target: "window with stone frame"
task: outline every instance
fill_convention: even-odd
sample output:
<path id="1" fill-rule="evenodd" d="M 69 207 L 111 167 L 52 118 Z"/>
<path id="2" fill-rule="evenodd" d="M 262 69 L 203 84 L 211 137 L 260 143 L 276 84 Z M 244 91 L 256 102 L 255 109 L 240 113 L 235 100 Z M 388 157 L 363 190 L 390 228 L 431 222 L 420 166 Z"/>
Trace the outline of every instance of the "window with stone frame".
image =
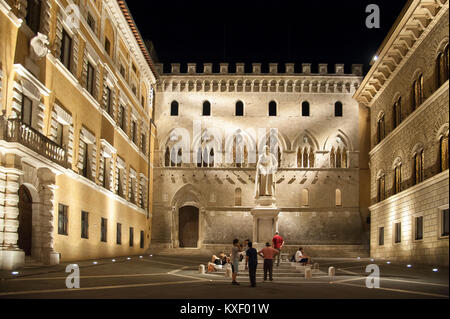
<path id="1" fill-rule="evenodd" d="M 378 202 L 384 201 L 386 197 L 385 186 L 385 175 L 381 175 L 377 180 L 377 196 Z"/>
<path id="2" fill-rule="evenodd" d="M 137 140 L 137 124 L 136 120 L 132 120 L 131 124 L 130 133 L 130 137 L 133 143 L 136 144 Z"/>
<path id="3" fill-rule="evenodd" d="M 342 207 L 342 191 L 340 189 L 336 189 L 335 194 L 335 206 L 338 207 Z"/>
<path id="4" fill-rule="evenodd" d="M 423 220 L 423 216 L 419 216 L 414 218 L 414 238 L 416 241 L 424 239 L 423 238 L 423 225 L 424 227 Z"/>
<path id="5" fill-rule="evenodd" d="M 95 35 L 96 31 L 96 22 L 94 18 L 90 12 L 87 13 L 87 17 L 86 19 L 87 23 L 90 28 L 94 33 Z"/>
<path id="6" fill-rule="evenodd" d="M 101 242 L 107 242 L 107 219 L 105 218 L 101 218 L 101 239 L 100 237 Z"/>
<path id="7" fill-rule="evenodd" d="M 343 117 L 343 106 L 342 102 L 339 102 L 339 101 L 335 103 L 335 117 Z"/>
<path id="8" fill-rule="evenodd" d="M 402 166 L 403 165 L 399 164 L 394 168 L 394 174 L 393 189 L 393 193 L 396 194 L 400 193 L 402 191 L 401 187 L 402 183 L 402 176 L 401 169 L 402 171 Z"/>
<path id="9" fill-rule="evenodd" d="M 110 184 L 111 164 L 111 158 L 109 157 L 103 156 L 102 159 L 103 168 L 102 173 L 102 187 L 109 190 L 111 188 Z"/>
<path id="10" fill-rule="evenodd" d="M 178 116 L 179 114 L 179 103 L 176 101 L 172 101 L 171 105 L 170 114 L 172 116 Z"/>
<path id="11" fill-rule="evenodd" d="M 42 5 L 41 0 L 26 0 L 27 4 L 27 8 L 26 23 L 31 30 L 36 34 L 40 31 L 41 23 L 41 9 Z"/>
<path id="12" fill-rule="evenodd" d="M 82 211 L 81 214 L 81 238 L 86 239 L 90 238 L 89 237 L 89 213 L 84 211 Z"/>
<path id="13" fill-rule="evenodd" d="M 141 142 L 140 144 L 142 153 L 145 154 L 147 154 L 147 135 L 145 133 L 141 133 Z"/>
<path id="14" fill-rule="evenodd" d="M 111 55 L 111 41 L 106 37 L 105 36 L 105 40 L 104 47 L 106 52 L 110 57 Z"/>
<path id="15" fill-rule="evenodd" d="M 58 207 L 58 234 L 67 236 L 68 234 L 68 206 L 61 204 L 59 204 Z"/>
<path id="16" fill-rule="evenodd" d="M 385 114 L 381 115 L 377 122 L 377 142 L 380 143 L 385 137 Z"/>
<path id="17" fill-rule="evenodd" d="M 421 150 L 417 151 L 413 158 L 414 162 L 414 183 L 417 184 L 421 183 L 424 179 L 424 152 L 422 148 Z"/>
<path id="18" fill-rule="evenodd" d="M 394 129 L 400 125 L 403 119 L 402 118 L 402 99 L 400 96 L 394 104 L 393 109 L 393 127 Z"/>
<path id="19" fill-rule="evenodd" d="M 445 135 L 441 136 L 439 142 L 440 168 L 441 172 L 443 172 L 449 169 L 449 163 L 448 144 L 448 131 Z"/>
<path id="20" fill-rule="evenodd" d="M 235 110 L 235 116 L 241 117 L 244 116 L 244 103 L 242 101 L 238 101 L 237 103 L 236 101 Z"/>
<path id="21" fill-rule="evenodd" d="M 135 228 L 131 227 L 129 229 L 129 246 L 132 247 L 134 246 L 134 229 Z"/>
<path id="22" fill-rule="evenodd" d="M 126 110 L 124 106 L 122 105 L 119 106 L 118 118 L 118 122 L 119 126 L 122 130 L 122 131 L 126 132 Z"/>
<path id="23" fill-rule="evenodd" d="M 378 245 L 380 246 L 384 246 L 384 232 L 385 228 L 383 227 L 379 227 L 378 236 Z"/>
<path id="24" fill-rule="evenodd" d="M 73 122 L 71 114 L 64 109 L 55 102 L 51 115 L 51 139 L 64 149 L 67 158 L 68 164 L 72 163 L 73 156 L 74 134 Z"/>
<path id="25" fill-rule="evenodd" d="M 401 243 L 402 239 L 401 232 L 401 224 L 402 223 L 398 222 L 394 224 L 394 243 L 398 244 Z"/>
<path id="26" fill-rule="evenodd" d="M 93 65 L 89 62 L 87 64 L 87 70 L 86 87 L 87 91 L 93 96 L 94 96 L 95 88 L 95 69 Z"/>
<path id="27" fill-rule="evenodd" d="M 277 103 L 275 101 L 271 101 L 269 104 L 269 108 L 268 113 L 270 117 L 276 117 L 278 115 L 277 108 Z"/>
<path id="28" fill-rule="evenodd" d="M 66 30 L 63 27 L 62 33 L 61 46 L 60 59 L 61 63 L 65 66 L 67 70 L 71 71 L 72 65 L 73 46 L 73 42 L 72 39 Z"/>
<path id="29" fill-rule="evenodd" d="M 310 115 L 310 106 L 309 102 L 305 101 L 302 104 L 302 117 L 309 117 Z"/>
<path id="30" fill-rule="evenodd" d="M 23 94 L 22 95 L 22 100 L 21 119 L 21 123 L 22 123 L 30 127 L 32 127 L 33 104 L 32 100 Z"/>
<path id="31" fill-rule="evenodd" d="M 449 44 L 447 44 L 443 51 L 439 53 L 436 63 L 437 73 L 437 88 L 440 88 L 445 82 L 449 80 Z"/>
<path id="32" fill-rule="evenodd" d="M 125 199 L 127 199 L 126 195 L 127 179 L 127 171 L 126 164 L 121 158 L 117 156 L 116 159 L 116 171 L 115 188 L 116 194 L 121 197 Z"/>
<path id="33" fill-rule="evenodd" d="M 136 198 L 138 193 L 137 192 L 137 186 L 138 188 L 136 173 L 133 169 L 130 169 L 129 186 L 129 190 L 128 194 L 129 198 L 128 199 L 132 204 L 136 204 L 137 203 Z"/>
<path id="34" fill-rule="evenodd" d="M 423 103 L 424 99 L 424 81 L 423 76 L 421 73 L 413 83 L 412 91 L 413 93 L 413 105 L 412 109 L 414 110 L 420 106 Z"/>
<path id="35" fill-rule="evenodd" d="M 441 223 L 441 230 L 440 228 L 441 237 L 444 237 L 449 236 L 449 209 L 447 208 L 448 209 L 441 210 L 440 215 Z"/>
<path id="36" fill-rule="evenodd" d="M 139 192 L 139 206 L 143 209 L 147 208 L 146 207 L 147 191 L 147 183 L 148 179 L 142 174 L 140 174 Z"/>
<path id="37" fill-rule="evenodd" d="M 97 154 L 96 143 L 96 139 L 94 135 L 84 128 L 83 127 L 80 133 L 79 148 L 79 162 L 78 166 L 80 175 L 92 181 L 95 181 L 96 173 L 96 162 Z"/>
<path id="38" fill-rule="evenodd" d="M 202 115 L 205 116 L 211 116 L 211 103 L 209 101 L 205 101 L 203 104 L 203 108 Z"/>
<path id="39" fill-rule="evenodd" d="M 145 238 L 144 231 L 140 231 L 140 248 L 143 249 L 144 247 L 145 242 Z"/>
<path id="40" fill-rule="evenodd" d="M 116 243 L 117 245 L 121 245 L 122 243 L 122 225 L 121 223 L 117 223 L 116 228 Z"/>
<path id="41" fill-rule="evenodd" d="M 106 86 L 105 89 L 105 110 L 112 118 L 113 116 L 113 93 L 112 89 L 108 86 Z"/>

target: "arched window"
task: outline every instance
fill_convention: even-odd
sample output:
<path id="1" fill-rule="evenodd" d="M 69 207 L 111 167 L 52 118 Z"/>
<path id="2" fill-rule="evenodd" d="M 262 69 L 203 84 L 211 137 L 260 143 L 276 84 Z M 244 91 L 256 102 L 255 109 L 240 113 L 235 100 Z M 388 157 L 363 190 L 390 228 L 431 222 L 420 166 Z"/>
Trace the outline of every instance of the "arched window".
<path id="1" fill-rule="evenodd" d="M 209 161 L 209 153 L 207 148 L 206 146 L 203 150 L 203 167 L 208 167 Z"/>
<path id="2" fill-rule="evenodd" d="M 343 104 L 340 102 L 336 102 L 335 105 L 335 117 L 343 117 Z"/>
<path id="3" fill-rule="evenodd" d="M 309 190 L 305 188 L 305 189 L 302 190 L 301 195 L 301 206 L 305 207 L 309 206 Z"/>
<path id="4" fill-rule="evenodd" d="M 165 153 L 164 166 L 166 167 L 170 167 L 170 151 L 169 147 L 167 147 Z"/>
<path id="5" fill-rule="evenodd" d="M 235 115 L 238 116 L 244 116 L 244 105 L 242 101 L 238 101 L 236 104 L 235 111 Z"/>
<path id="6" fill-rule="evenodd" d="M 341 154 L 341 150 L 338 146 L 335 157 L 336 164 L 336 168 L 341 168 L 342 166 L 342 159 Z"/>
<path id="7" fill-rule="evenodd" d="M 310 115 L 310 106 L 309 102 L 306 101 L 302 103 L 302 116 L 305 117 L 309 117 Z"/>
<path id="8" fill-rule="evenodd" d="M 439 54 L 436 62 L 437 72 L 437 78 L 438 88 L 440 88 L 449 78 L 449 46 L 447 43 L 447 45 L 443 51 Z"/>
<path id="9" fill-rule="evenodd" d="M 179 114 L 179 103 L 177 101 L 173 101 L 171 104 L 171 116 L 178 116 Z"/>
<path id="10" fill-rule="evenodd" d="M 335 204 L 337 207 L 341 207 L 342 205 L 342 193 L 340 189 L 336 189 L 335 194 Z"/>
<path id="11" fill-rule="evenodd" d="M 235 191 L 235 206 L 242 206 L 242 192 L 241 188 L 236 188 Z"/>
<path id="12" fill-rule="evenodd" d="M 396 166 L 394 170 L 394 185 L 393 190 L 394 194 L 397 194 L 401 192 L 402 175 L 401 172 L 402 165 L 400 164 Z"/>
<path id="13" fill-rule="evenodd" d="M 384 139 L 385 135 L 385 115 L 383 114 L 379 119 L 377 123 L 377 142 L 379 143 Z"/>
<path id="14" fill-rule="evenodd" d="M 335 168 L 336 166 L 336 156 L 334 147 L 333 147 L 330 152 L 330 166 L 331 168 Z"/>
<path id="15" fill-rule="evenodd" d="M 215 162 L 214 164 L 215 157 L 214 148 L 211 148 L 210 152 L 209 153 L 209 167 L 214 167 L 214 166 Z"/>
<path id="16" fill-rule="evenodd" d="M 202 167 L 203 161 L 203 152 L 201 147 L 200 147 L 197 152 L 197 167 Z"/>
<path id="17" fill-rule="evenodd" d="M 423 84 L 423 76 L 424 75 L 420 74 L 417 80 L 414 81 L 413 86 L 413 110 L 414 110 L 422 104 L 424 99 Z"/>
<path id="18" fill-rule="evenodd" d="M 269 116 L 277 116 L 277 103 L 275 101 L 271 101 L 269 104 Z"/>
<path id="19" fill-rule="evenodd" d="M 402 121 L 402 101 L 400 96 L 397 101 L 394 103 L 393 112 L 393 127 L 394 129 L 400 125 Z"/>
<path id="20" fill-rule="evenodd" d="M 203 111 L 202 115 L 205 116 L 211 116 L 211 105 L 209 101 L 205 101 L 203 104 Z"/>
<path id="21" fill-rule="evenodd" d="M 314 168 L 315 166 L 315 153 L 313 149 L 310 149 L 309 156 L 309 166 L 310 168 Z"/>
<path id="22" fill-rule="evenodd" d="M 301 167 L 305 168 L 308 168 L 308 164 L 309 156 L 307 147 L 305 147 L 303 151 L 303 166 Z"/>
<path id="23" fill-rule="evenodd" d="M 344 148 L 341 155 L 342 158 L 341 163 L 342 168 L 348 168 L 348 161 L 347 150 L 348 149 Z"/>
<path id="24" fill-rule="evenodd" d="M 233 140 L 233 152 L 232 156 L 233 160 L 233 166 L 238 167 L 242 167 L 246 165 L 246 160 L 248 156 L 247 146 L 243 142 L 242 137 L 241 135 L 237 135 Z"/>
<path id="25" fill-rule="evenodd" d="M 181 146 L 178 150 L 177 159 L 177 165 L 175 166 L 180 167 L 182 166 L 182 151 Z"/>
<path id="26" fill-rule="evenodd" d="M 423 150 L 419 150 L 414 156 L 414 180 L 415 184 L 417 184 L 421 183 L 424 179 L 424 154 Z"/>
<path id="27" fill-rule="evenodd" d="M 441 137 L 440 140 L 440 164 L 441 172 L 442 172 L 449 169 L 449 165 L 448 146 L 448 132 L 447 135 Z"/>

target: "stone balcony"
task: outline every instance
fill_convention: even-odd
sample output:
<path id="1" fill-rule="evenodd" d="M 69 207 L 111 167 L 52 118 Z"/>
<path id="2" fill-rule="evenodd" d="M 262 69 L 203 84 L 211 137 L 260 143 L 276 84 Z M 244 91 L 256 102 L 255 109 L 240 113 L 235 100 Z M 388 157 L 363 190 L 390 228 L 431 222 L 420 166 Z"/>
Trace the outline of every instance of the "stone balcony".
<path id="1" fill-rule="evenodd" d="M 44 157 L 65 168 L 69 168 L 68 158 L 66 149 L 54 142 L 38 131 L 20 121 L 20 119 L 7 119 L 2 116 L 0 118 L 0 139 L 13 143 L 18 143 L 26 147 Z"/>

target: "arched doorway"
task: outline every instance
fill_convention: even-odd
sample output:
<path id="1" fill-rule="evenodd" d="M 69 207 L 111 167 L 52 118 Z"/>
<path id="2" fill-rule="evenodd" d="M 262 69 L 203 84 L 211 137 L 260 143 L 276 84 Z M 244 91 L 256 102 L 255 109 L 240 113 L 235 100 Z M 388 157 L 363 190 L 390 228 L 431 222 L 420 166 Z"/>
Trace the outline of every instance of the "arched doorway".
<path id="1" fill-rule="evenodd" d="M 32 203 L 33 205 L 32 197 L 30 193 L 26 187 L 22 185 L 19 189 L 18 193 L 19 197 L 19 205 L 18 203 L 19 211 L 19 221 L 18 236 L 19 234 L 18 242 L 19 248 L 23 250 L 26 256 L 31 256 L 32 242 Z"/>
<path id="2" fill-rule="evenodd" d="M 197 248 L 199 237 L 199 208 L 192 206 L 186 206 L 179 209 L 179 248 Z"/>

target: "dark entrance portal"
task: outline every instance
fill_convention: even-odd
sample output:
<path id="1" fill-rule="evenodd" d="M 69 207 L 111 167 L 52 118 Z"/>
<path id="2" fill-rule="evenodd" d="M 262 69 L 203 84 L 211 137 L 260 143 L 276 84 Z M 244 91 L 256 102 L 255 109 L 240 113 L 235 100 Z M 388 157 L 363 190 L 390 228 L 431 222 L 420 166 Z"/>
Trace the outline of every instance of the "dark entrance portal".
<path id="1" fill-rule="evenodd" d="M 198 243 L 199 237 L 199 209 L 195 207 L 191 206 L 187 206 L 179 209 L 179 248 L 196 248 Z"/>
<path id="2" fill-rule="evenodd" d="M 19 199 L 19 221 L 18 236 L 19 234 L 18 242 L 19 248 L 23 250 L 26 256 L 31 256 L 32 240 L 32 198 L 30 193 L 25 186 L 21 186 L 18 191 Z"/>

